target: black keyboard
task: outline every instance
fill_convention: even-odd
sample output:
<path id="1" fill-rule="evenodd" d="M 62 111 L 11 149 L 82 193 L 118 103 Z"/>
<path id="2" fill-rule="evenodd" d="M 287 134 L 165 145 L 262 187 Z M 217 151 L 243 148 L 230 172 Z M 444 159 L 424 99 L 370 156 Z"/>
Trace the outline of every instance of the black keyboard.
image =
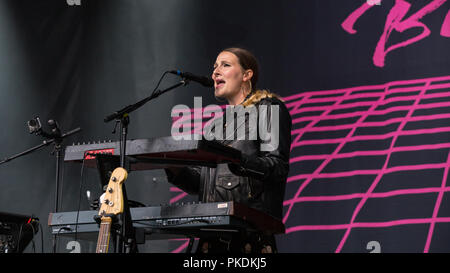
<path id="1" fill-rule="evenodd" d="M 143 139 L 127 140 L 126 145 L 126 154 L 129 165 L 129 170 L 145 170 L 158 169 L 175 165 L 182 165 L 186 166 L 191 165 L 215 167 L 217 164 L 234 162 L 239 164 L 241 152 L 231 147 L 222 144 L 216 141 L 198 140 L 175 140 L 171 136 L 149 139 Z M 120 142 L 107 141 L 99 142 L 76 144 L 66 147 L 64 158 L 64 162 L 81 162 L 84 160 L 87 167 L 96 167 L 96 156 L 101 155 L 113 157 L 118 157 L 120 154 Z"/>
<path id="2" fill-rule="evenodd" d="M 244 229 L 248 231 L 263 231 L 276 234 L 285 232 L 284 224 L 279 220 L 269 215 L 259 211 L 234 202 L 215 202 L 213 203 L 175 204 L 163 206 L 144 207 L 132 208 L 130 210 L 132 221 L 135 228 L 144 230 L 146 234 L 151 235 L 148 239 L 173 238 L 191 236 L 199 236 L 211 233 L 224 232 L 222 233 L 238 232 Z M 68 212 L 50 213 L 48 223 L 51 228 L 51 233 L 55 235 L 68 235 L 72 236 L 76 233 L 80 238 L 89 239 L 96 239 L 95 235 L 99 230 L 98 226 L 93 217 L 99 213 L 96 211 L 80 211 L 78 214 L 78 222 L 76 221 L 77 217 L 77 211 Z M 87 236 L 83 236 L 88 233 L 93 233 Z"/>

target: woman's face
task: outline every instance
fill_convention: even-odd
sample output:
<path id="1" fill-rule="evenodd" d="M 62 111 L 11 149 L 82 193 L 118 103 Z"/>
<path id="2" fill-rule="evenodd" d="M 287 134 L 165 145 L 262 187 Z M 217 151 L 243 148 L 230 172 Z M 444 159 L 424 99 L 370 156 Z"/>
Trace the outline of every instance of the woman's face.
<path id="1" fill-rule="evenodd" d="M 242 101 L 238 101 L 241 96 L 245 96 L 242 91 L 243 82 L 250 79 L 245 74 L 242 67 L 239 62 L 237 56 L 230 52 L 222 51 L 218 56 L 214 65 L 214 70 L 212 74 L 212 79 L 214 80 L 215 94 L 216 97 L 227 99 L 230 104 L 240 103 Z"/>

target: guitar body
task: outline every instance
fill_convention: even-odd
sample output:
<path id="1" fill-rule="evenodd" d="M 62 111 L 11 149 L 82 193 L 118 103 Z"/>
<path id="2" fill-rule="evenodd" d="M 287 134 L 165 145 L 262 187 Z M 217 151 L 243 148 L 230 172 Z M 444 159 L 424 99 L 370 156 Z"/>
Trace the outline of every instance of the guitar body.
<path id="1" fill-rule="evenodd" d="M 107 253 L 109 245 L 111 231 L 111 227 L 113 220 L 113 218 L 122 213 L 124 208 L 122 185 L 127 178 L 128 172 L 124 169 L 118 166 L 113 172 L 111 176 L 98 214 L 101 220 L 100 223 L 100 228 L 97 242 L 96 253 Z"/>

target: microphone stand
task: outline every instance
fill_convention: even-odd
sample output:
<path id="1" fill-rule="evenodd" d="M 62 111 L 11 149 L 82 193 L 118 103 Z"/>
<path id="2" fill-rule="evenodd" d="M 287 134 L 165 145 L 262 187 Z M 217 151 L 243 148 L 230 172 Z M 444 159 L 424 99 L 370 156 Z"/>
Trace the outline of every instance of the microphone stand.
<path id="1" fill-rule="evenodd" d="M 190 81 L 186 79 L 182 79 L 180 82 L 166 89 L 162 90 L 158 90 L 154 92 L 149 96 L 134 104 L 130 105 L 127 106 L 122 109 L 111 114 L 104 118 L 104 122 L 106 123 L 111 121 L 115 119 L 115 120 L 119 120 L 125 115 L 127 115 L 132 112 L 136 110 L 142 106 L 149 101 L 156 98 L 165 93 L 173 89 L 177 88 L 181 86 L 186 86 L 189 82 Z"/>
<path id="2" fill-rule="evenodd" d="M 37 134 L 44 136 L 46 139 L 40 144 L 36 146 L 26 150 L 18 154 L 12 156 L 1 161 L 0 160 L 0 165 L 8 162 L 31 153 L 41 148 L 49 145 L 53 143 L 55 144 L 52 154 L 56 153 L 56 163 L 55 196 L 55 205 L 54 211 L 58 213 L 59 207 L 59 201 L 60 169 L 61 145 L 63 139 L 81 131 L 81 128 L 76 128 L 64 134 L 59 133 L 53 134 L 46 133 L 45 131 L 40 130 Z M 56 250 L 56 235 L 54 235 L 53 242 L 53 247 L 54 253 Z"/>
<path id="3" fill-rule="evenodd" d="M 126 145 L 128 130 L 128 126 L 130 122 L 129 114 L 141 107 L 146 103 L 171 90 L 181 86 L 185 86 L 189 83 L 189 79 L 183 78 L 180 82 L 170 87 L 163 90 L 157 90 L 147 97 L 131 105 L 129 105 L 111 114 L 104 118 L 105 123 L 115 120 L 120 126 L 120 167 L 125 168 L 126 149 Z M 121 227 L 120 233 L 118 237 L 116 250 L 120 253 L 126 253 L 137 252 L 135 233 L 133 228 L 130 210 L 127 197 L 125 183 L 122 186 L 124 209 L 123 213 L 120 215 Z"/>

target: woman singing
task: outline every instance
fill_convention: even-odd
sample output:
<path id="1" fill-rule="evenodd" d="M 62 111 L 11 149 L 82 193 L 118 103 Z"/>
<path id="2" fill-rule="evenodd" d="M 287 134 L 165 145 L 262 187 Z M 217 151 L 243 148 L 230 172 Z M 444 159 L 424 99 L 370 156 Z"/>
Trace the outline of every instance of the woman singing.
<path id="1" fill-rule="evenodd" d="M 223 143 L 241 151 L 242 155 L 240 166 L 232 164 L 219 164 L 217 168 L 201 167 L 193 167 L 166 169 L 169 182 L 191 194 L 198 194 L 201 202 L 211 202 L 234 201 L 281 219 L 285 188 L 289 167 L 289 161 L 291 137 L 291 117 L 286 107 L 278 96 L 266 90 L 256 89 L 259 74 L 258 63 L 253 54 L 243 48 L 227 48 L 218 55 L 215 62 L 212 77 L 214 81 L 215 97 L 223 99 L 233 106 L 256 107 L 258 115 L 257 120 L 245 119 L 246 128 L 255 128 L 258 133 L 256 139 L 248 139 L 224 137 Z M 200 238 L 197 253 L 264 253 L 277 252 L 274 235 L 262 231 L 236 234 L 230 238 L 221 237 L 211 238 Z M 270 139 L 261 136 L 261 126 L 271 130 Z M 227 119 L 222 119 L 220 123 L 223 127 L 224 133 L 229 125 Z"/>

